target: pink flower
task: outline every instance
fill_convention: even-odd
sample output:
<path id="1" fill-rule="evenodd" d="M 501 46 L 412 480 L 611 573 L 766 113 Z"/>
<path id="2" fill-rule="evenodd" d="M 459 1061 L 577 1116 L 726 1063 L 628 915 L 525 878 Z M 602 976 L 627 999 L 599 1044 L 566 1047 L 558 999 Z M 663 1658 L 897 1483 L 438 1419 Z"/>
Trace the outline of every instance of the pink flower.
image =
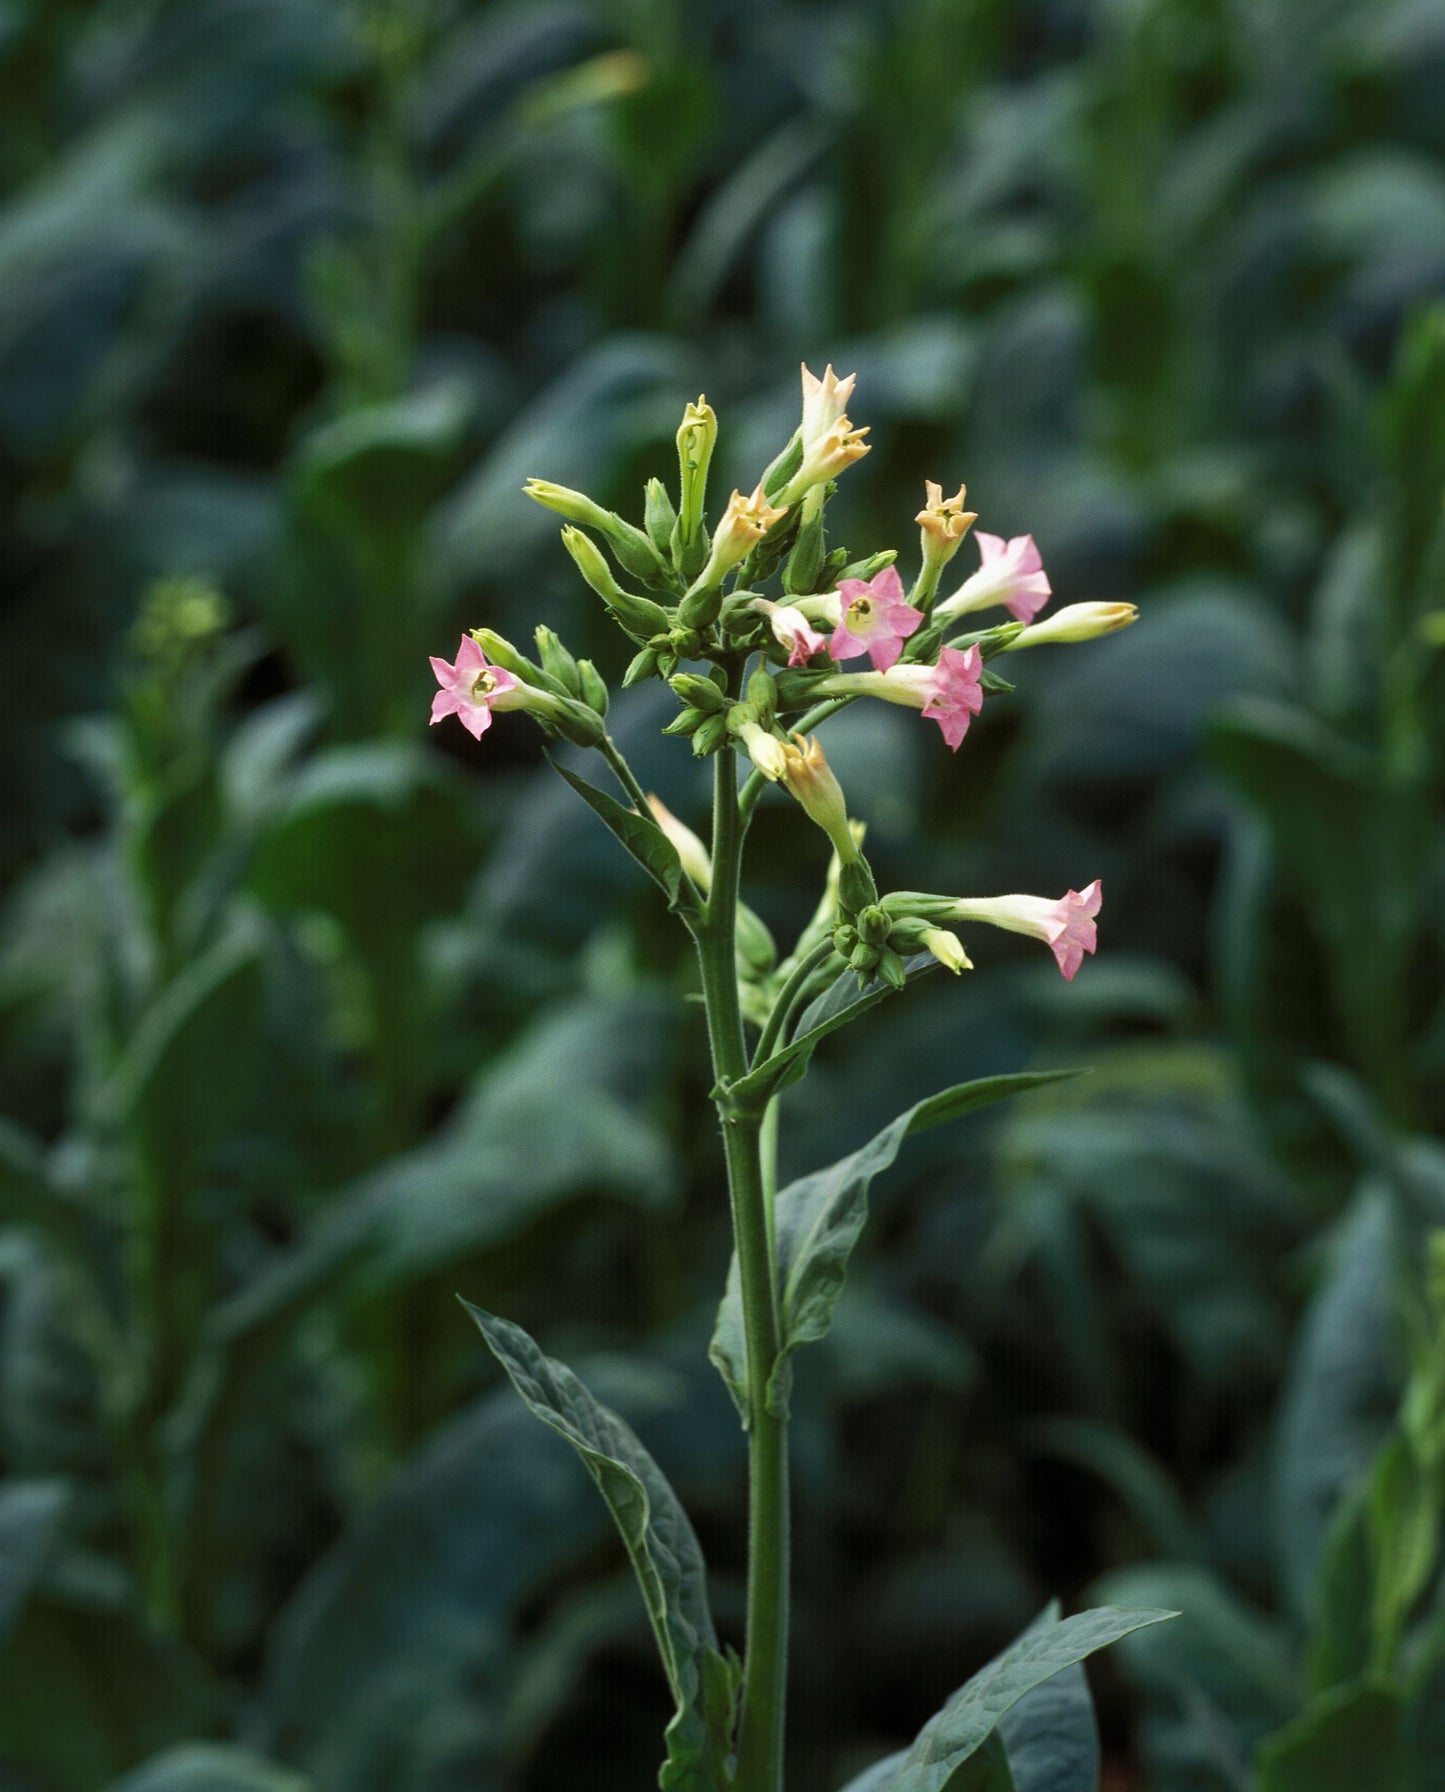
<path id="1" fill-rule="evenodd" d="M 982 656 L 976 643 L 965 650 L 943 647 L 937 665 L 895 664 L 886 672 L 839 673 L 818 681 L 816 688 L 824 696 L 873 696 L 918 710 L 938 723 L 949 746 L 956 751 L 964 738 L 972 717 L 980 712 L 984 695 L 981 685 Z"/>
<path id="2" fill-rule="evenodd" d="M 802 666 L 827 646 L 827 639 L 811 626 L 806 615 L 794 605 L 776 603 L 764 598 L 753 599 L 751 608 L 766 617 L 775 639 L 789 650 L 788 666 L 794 667 Z"/>
<path id="3" fill-rule="evenodd" d="M 844 580 L 837 586 L 842 604 L 841 619 L 829 643 L 830 656 L 841 661 L 867 653 L 876 671 L 885 672 L 895 665 L 901 655 L 903 644 L 924 622 L 923 613 L 907 603 L 898 573 L 893 566 L 886 567 L 870 581 L 855 579 Z"/>
<path id="4" fill-rule="evenodd" d="M 521 688 L 518 679 L 503 668 L 491 665 L 477 642 L 469 635 L 462 637 L 454 665 L 437 656 L 431 656 L 430 662 L 440 688 L 433 700 L 430 719 L 432 725 L 455 713 L 467 730 L 478 740 L 491 724 L 491 710 L 518 706 L 515 699 L 506 701 L 509 694 Z"/>
<path id="5" fill-rule="evenodd" d="M 952 904 L 948 919 L 981 921 L 1043 940 L 1049 945 L 1066 980 L 1073 980 L 1085 954 L 1095 953 L 1097 940 L 1095 920 L 1102 903 L 1101 883 L 1096 879 L 1081 892 L 1071 890 L 1057 901 L 1026 895 L 974 899 L 962 898 Z"/>
<path id="6" fill-rule="evenodd" d="M 997 604 L 1005 606 L 1016 620 L 1028 623 L 1043 608 L 1051 594 L 1051 584 L 1043 568 L 1040 554 L 1031 534 L 1006 540 L 979 530 L 973 534 L 980 550 L 981 566 L 955 593 L 936 606 L 935 617 L 944 620 Z"/>

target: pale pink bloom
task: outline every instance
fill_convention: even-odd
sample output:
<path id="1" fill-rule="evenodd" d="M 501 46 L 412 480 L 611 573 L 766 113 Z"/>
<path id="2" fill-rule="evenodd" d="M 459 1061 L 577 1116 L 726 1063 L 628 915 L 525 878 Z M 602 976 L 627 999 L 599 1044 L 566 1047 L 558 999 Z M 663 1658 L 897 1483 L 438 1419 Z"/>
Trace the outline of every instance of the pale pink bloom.
<path id="1" fill-rule="evenodd" d="M 766 617 L 775 639 L 789 651 L 788 666 L 794 667 L 802 666 L 827 646 L 827 639 L 812 627 L 806 615 L 793 605 L 775 603 L 765 598 L 756 598 L 750 607 Z"/>
<path id="2" fill-rule="evenodd" d="M 952 906 L 948 919 L 981 921 L 1043 940 L 1049 945 L 1066 980 L 1073 980 L 1085 954 L 1095 953 L 1097 940 L 1095 918 L 1100 910 L 1102 899 L 1100 880 L 1094 880 L 1081 892 L 1071 890 L 1058 901 L 1020 894 L 978 899 L 959 898 Z"/>
<path id="3" fill-rule="evenodd" d="M 980 684 L 983 658 L 976 643 L 965 650 L 943 647 L 936 667 L 916 663 L 896 664 L 886 672 L 839 673 L 819 680 L 816 689 L 823 696 L 872 696 L 915 709 L 939 723 L 947 744 L 956 752 L 964 737 L 973 716 L 981 710 L 984 694 Z"/>
<path id="4" fill-rule="evenodd" d="M 1032 535 L 1007 539 L 976 530 L 973 537 L 980 549 L 981 565 L 957 591 L 935 607 L 935 617 L 945 620 L 994 605 L 1004 605 L 1015 619 L 1029 624 L 1051 596 L 1051 586 Z"/>
<path id="5" fill-rule="evenodd" d="M 869 581 L 850 579 L 840 581 L 841 617 L 828 646 L 831 657 L 842 662 L 866 652 L 876 672 L 886 672 L 898 662 L 905 640 L 921 627 L 925 619 L 922 612 L 906 602 L 898 571 L 890 564 Z"/>
<path id="6" fill-rule="evenodd" d="M 501 709 L 518 706 L 517 700 L 507 701 L 509 694 L 520 689 L 519 679 L 504 669 L 490 664 L 478 643 L 468 634 L 461 641 L 454 665 L 437 656 L 431 656 L 430 662 L 440 688 L 433 700 L 430 720 L 433 725 L 454 713 L 467 730 L 478 740 L 491 724 L 491 712 L 494 707 Z"/>
<path id="7" fill-rule="evenodd" d="M 846 413 L 856 380 L 856 373 L 839 380 L 829 363 L 821 380 L 803 364 L 801 368 L 803 403 L 801 434 L 805 450 L 825 436 Z"/>

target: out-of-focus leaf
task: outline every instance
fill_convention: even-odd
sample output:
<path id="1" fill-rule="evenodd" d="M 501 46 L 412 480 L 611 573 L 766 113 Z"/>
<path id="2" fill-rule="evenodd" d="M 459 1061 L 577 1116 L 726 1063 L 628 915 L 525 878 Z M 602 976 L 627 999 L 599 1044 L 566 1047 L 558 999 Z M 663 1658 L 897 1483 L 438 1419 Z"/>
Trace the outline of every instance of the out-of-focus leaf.
<path id="1" fill-rule="evenodd" d="M 1399 1388 L 1393 1356 L 1395 1226 L 1390 1202 L 1382 1192 L 1366 1192 L 1355 1204 L 1340 1230 L 1327 1270 L 1303 1324 L 1288 1375 L 1278 1425 L 1274 1496 L 1277 1545 L 1284 1589 L 1294 1610 L 1303 1617 L 1311 1611 L 1318 1567 L 1331 1520 L 1339 1500 L 1364 1473 L 1394 1415 Z"/>
<path id="2" fill-rule="evenodd" d="M 1445 1623 L 1435 1621 L 1406 1684 L 1403 1729 L 1405 1747 L 1415 1778 L 1413 1792 L 1445 1792 Z"/>
<path id="3" fill-rule="evenodd" d="M 1081 1665 L 1060 1672 L 1025 1696 L 1003 1719 L 997 1732 L 1005 1746 L 1016 1792 L 1096 1792 L 1099 1766 L 1099 1741 L 1087 1679 Z"/>
<path id="4" fill-rule="evenodd" d="M 1125 1646 L 1120 1655 L 1129 1677 L 1142 1687 L 1148 1707 L 1183 1728 L 1196 1724 L 1196 1712 L 1217 1712 L 1228 1726 L 1227 1744 L 1243 1752 L 1292 1716 L 1298 1705 L 1298 1685 L 1292 1659 L 1280 1626 L 1249 1607 L 1207 1570 L 1192 1565 L 1158 1564 L 1108 1574 L 1090 1590 L 1093 1596 L 1124 1604 L 1165 1602 L 1183 1614 L 1181 1621 L 1156 1635 Z M 1206 1721 L 1190 1739 L 1194 1759 L 1207 1761 L 1213 1751 Z"/>
<path id="5" fill-rule="evenodd" d="M 292 1771 L 241 1749 L 209 1744 L 184 1744 L 167 1750 L 112 1784 L 109 1792 L 308 1792 L 308 1782 Z"/>
<path id="6" fill-rule="evenodd" d="M 31 1588 L 42 1569 L 68 1495 L 64 1483 L 45 1481 L 7 1481 L 0 1481 L 0 1651 Z"/>
<path id="7" fill-rule="evenodd" d="M 1259 1749 L 1257 1784 L 1259 1792 L 1357 1792 L 1365 1786 L 1404 1788 L 1411 1783 L 1400 1731 L 1400 1703 L 1396 1693 L 1382 1685 L 1363 1684 L 1336 1688 L 1319 1695 L 1300 1717 Z"/>
<path id="8" fill-rule="evenodd" d="M 731 1733 L 709 1735 L 708 1717 L 701 1705 L 708 1657 L 719 1661 L 701 1551 L 690 1522 L 662 1472 L 631 1429 L 616 1414 L 596 1400 L 568 1368 L 545 1355 L 520 1327 L 464 1303 L 530 1412 L 574 1447 L 606 1502 L 631 1559 L 676 1704 L 676 1714 L 668 1729 L 668 1760 L 661 1777 L 662 1786 L 724 1792 Z"/>

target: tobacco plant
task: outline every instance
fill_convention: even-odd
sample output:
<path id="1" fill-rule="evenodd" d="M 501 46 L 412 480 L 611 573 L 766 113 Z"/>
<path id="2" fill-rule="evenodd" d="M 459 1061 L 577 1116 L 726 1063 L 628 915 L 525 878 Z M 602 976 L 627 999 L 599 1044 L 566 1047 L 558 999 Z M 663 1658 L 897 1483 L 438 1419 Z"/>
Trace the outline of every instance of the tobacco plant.
<path id="1" fill-rule="evenodd" d="M 1099 881 L 1059 898 L 881 890 L 818 731 L 849 704 L 881 700 L 919 712 L 957 753 L 986 700 L 1013 690 L 993 662 L 1036 645 L 1085 641 L 1133 622 L 1131 604 L 1076 603 L 1039 620 L 1052 591 L 1034 540 L 977 534 L 980 566 L 946 593 L 944 576 L 976 521 L 962 485 L 952 498 L 927 481 L 917 571 L 906 593 L 892 548 L 860 557 L 828 540 L 828 508 L 841 473 L 869 451 L 846 412 L 855 378 L 819 377 L 803 367 L 802 421 L 747 497 L 734 490 L 715 526 L 706 524 L 707 484 L 718 424 L 704 398 L 687 407 L 678 434 L 678 494 L 650 479 L 641 528 L 575 490 L 533 478 L 527 494 L 567 519 L 562 543 L 634 650 L 621 684 L 666 680 L 680 707 L 664 730 L 713 763 L 712 827 L 706 841 L 645 791 L 607 728 L 609 689 L 600 671 L 539 625 L 535 660 L 485 626 L 463 636 L 453 660 L 436 657 L 432 723 L 455 717 L 479 743 L 501 713 L 524 710 L 550 735 L 597 754 L 621 791 L 620 800 L 558 762 L 556 768 L 657 884 L 696 948 L 735 1245 L 710 1351 L 748 1436 L 749 1548 L 744 1649 L 740 1657 L 717 1637 L 697 1535 L 659 1468 L 630 1428 L 516 1324 L 467 1304 L 487 1343 L 530 1410 L 576 1449 L 608 1504 L 637 1575 L 675 1705 L 659 1784 L 683 1792 L 780 1792 L 784 1779 L 789 1617 L 789 1393 L 793 1353 L 827 1333 L 867 1211 L 868 1186 L 913 1133 L 1071 1073 L 1052 1071 L 985 1077 L 926 1094 L 852 1155 L 778 1188 L 779 1094 L 806 1076 L 817 1045 L 939 966 L 960 977 L 973 966 L 961 929 L 991 925 L 1040 939 L 1070 981 L 1096 946 Z M 1172 1615 L 1165 1610 L 1101 1607 L 1066 1619 L 1051 1605 L 1024 1634 L 967 1682 L 903 1751 L 855 1779 L 850 1792 L 1041 1791 L 1096 1783 L 1096 1741 L 1083 1675 L 1052 1685 L 1094 1651 Z M 826 880 L 814 917 L 781 960 L 767 928 L 739 894 L 749 824 L 768 785 L 779 787 L 828 841 Z M 998 606 L 1010 620 L 975 629 L 972 617 Z"/>

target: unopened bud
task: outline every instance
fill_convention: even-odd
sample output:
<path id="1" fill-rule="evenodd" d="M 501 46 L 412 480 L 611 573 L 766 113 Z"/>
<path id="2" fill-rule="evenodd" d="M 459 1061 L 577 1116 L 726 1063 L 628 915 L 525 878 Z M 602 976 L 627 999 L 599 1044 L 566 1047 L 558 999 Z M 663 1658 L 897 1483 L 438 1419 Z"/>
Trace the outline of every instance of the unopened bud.
<path id="1" fill-rule="evenodd" d="M 759 666 L 749 678 L 746 690 L 747 701 L 753 705 L 762 719 L 770 719 L 776 709 L 777 697 L 776 681 L 765 667 Z"/>
<path id="2" fill-rule="evenodd" d="M 957 936 L 948 930 L 928 927 L 923 929 L 920 937 L 922 946 L 945 968 L 957 974 L 966 969 L 974 968 Z"/>
<path id="3" fill-rule="evenodd" d="M 709 713 L 719 713 L 729 708 L 729 699 L 723 690 L 710 678 L 700 675 L 688 673 L 678 673 L 669 680 L 670 687 L 682 702 Z"/>
<path id="4" fill-rule="evenodd" d="M 1040 644 L 1082 642 L 1115 632 L 1133 623 L 1138 617 L 1137 607 L 1129 603 L 1088 602 L 1067 606 L 1042 621 L 1025 627 L 1001 650 L 1012 651 Z"/>
<path id="5" fill-rule="evenodd" d="M 708 852 L 699 836 L 676 816 L 655 794 L 648 793 L 647 800 L 652 817 L 676 850 L 685 872 L 701 892 L 707 894 L 712 878 L 712 866 Z"/>
<path id="6" fill-rule="evenodd" d="M 702 757 L 710 756 L 721 748 L 728 736 L 727 718 L 719 713 L 705 717 L 692 736 L 692 750 L 695 756 Z"/>
<path id="7" fill-rule="evenodd" d="M 795 735 L 782 749 L 784 783 L 809 816 L 828 836 L 840 861 L 848 861 L 858 856 L 849 824 L 844 794 L 816 736 Z M 881 929 L 875 944 L 887 939 L 888 918 L 880 912 Z M 859 918 L 859 927 L 865 938 L 870 937 Z"/>
<path id="8" fill-rule="evenodd" d="M 777 782 L 785 778 L 786 762 L 784 744 L 760 725 L 749 705 L 735 705 L 726 719 L 726 725 L 742 742 L 754 765 L 769 781 Z"/>
<path id="9" fill-rule="evenodd" d="M 583 659 L 577 662 L 583 700 L 600 716 L 606 717 L 609 705 L 609 692 L 606 683 L 591 660 Z"/>
<path id="10" fill-rule="evenodd" d="M 636 639 L 644 640 L 671 627 L 671 617 L 665 608 L 652 600 L 626 591 L 618 585 L 600 549 L 580 528 L 569 527 L 562 530 L 562 540 L 583 578 L 608 606 L 624 629 Z"/>
<path id="11" fill-rule="evenodd" d="M 772 970 L 777 958 L 776 946 L 769 930 L 758 915 L 741 902 L 737 911 L 737 955 L 740 965 L 754 977 L 764 976 Z"/>
<path id="12" fill-rule="evenodd" d="M 876 970 L 876 975 L 896 991 L 902 991 L 906 985 L 908 971 L 903 961 L 897 953 L 890 948 L 885 947 L 880 950 L 879 960 Z"/>
<path id="13" fill-rule="evenodd" d="M 648 480 L 645 489 L 644 523 L 648 536 L 657 552 L 664 557 L 669 554 L 672 533 L 677 523 L 677 515 L 670 497 L 662 481 L 655 477 Z"/>
<path id="14" fill-rule="evenodd" d="M 782 581 L 785 592 L 795 595 L 806 595 L 819 589 L 825 557 L 825 535 L 823 519 L 826 502 L 827 487 L 819 485 L 809 491 L 803 500 L 798 532 L 784 571 Z"/>
<path id="15" fill-rule="evenodd" d="M 623 688 L 630 688 L 648 678 L 658 676 L 658 652 L 653 646 L 645 646 L 633 657 L 624 674 L 622 682 Z"/>
<path id="16" fill-rule="evenodd" d="M 709 466 L 717 436 L 717 418 L 701 394 L 697 402 L 687 406 L 676 437 L 679 462 L 681 502 L 678 517 L 678 530 L 682 546 L 690 545 L 701 536 Z"/>
<path id="17" fill-rule="evenodd" d="M 891 919 L 883 909 L 875 904 L 870 904 L 858 913 L 855 923 L 860 937 L 869 944 L 881 946 L 887 942 L 892 924 Z"/>
<path id="18" fill-rule="evenodd" d="M 572 697 L 582 696 L 582 682 L 577 661 L 553 630 L 543 625 L 538 625 L 534 632 L 542 667 L 563 685 Z"/>

